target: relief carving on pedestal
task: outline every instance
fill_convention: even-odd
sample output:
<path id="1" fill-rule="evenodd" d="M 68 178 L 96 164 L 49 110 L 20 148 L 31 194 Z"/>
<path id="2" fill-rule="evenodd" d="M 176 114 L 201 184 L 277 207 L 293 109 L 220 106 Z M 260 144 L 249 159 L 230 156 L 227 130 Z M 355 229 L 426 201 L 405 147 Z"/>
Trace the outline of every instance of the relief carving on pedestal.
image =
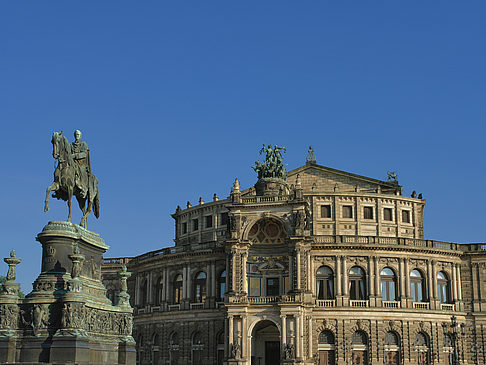
<path id="1" fill-rule="evenodd" d="M 2 304 L 0 307 L 0 329 L 13 330 L 17 328 L 19 310 L 17 305 L 13 304 Z"/>

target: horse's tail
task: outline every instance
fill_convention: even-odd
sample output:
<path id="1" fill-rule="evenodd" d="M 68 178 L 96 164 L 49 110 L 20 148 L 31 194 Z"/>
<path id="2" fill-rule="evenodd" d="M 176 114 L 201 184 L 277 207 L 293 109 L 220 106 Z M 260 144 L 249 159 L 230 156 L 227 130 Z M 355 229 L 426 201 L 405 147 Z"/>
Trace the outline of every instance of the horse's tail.
<path id="1" fill-rule="evenodd" d="M 99 218 L 100 212 L 99 194 L 99 191 L 98 191 L 94 199 L 93 204 L 93 212 L 96 218 Z"/>
<path id="2" fill-rule="evenodd" d="M 91 175 L 89 179 L 90 184 L 89 182 L 91 192 L 96 192 L 96 194 L 93 200 L 93 212 L 96 218 L 99 218 L 100 213 L 99 192 L 98 179 L 93 175 Z"/>

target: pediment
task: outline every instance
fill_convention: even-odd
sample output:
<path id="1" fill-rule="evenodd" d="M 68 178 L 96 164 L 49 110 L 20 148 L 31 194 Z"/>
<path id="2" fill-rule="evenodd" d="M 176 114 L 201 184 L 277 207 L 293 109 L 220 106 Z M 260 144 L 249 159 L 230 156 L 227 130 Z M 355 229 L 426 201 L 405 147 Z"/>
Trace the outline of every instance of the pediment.
<path id="1" fill-rule="evenodd" d="M 278 262 L 271 259 L 270 259 L 258 266 L 258 270 L 261 272 L 270 271 L 280 271 L 285 269 L 285 267 L 281 264 Z"/>
<path id="2" fill-rule="evenodd" d="M 367 192 L 393 192 L 401 188 L 396 181 L 383 181 L 319 165 L 313 163 L 309 163 L 288 173 L 288 184 L 295 185 L 298 174 L 303 189 L 308 192 L 312 191 L 319 192 L 354 192 L 358 191 Z"/>

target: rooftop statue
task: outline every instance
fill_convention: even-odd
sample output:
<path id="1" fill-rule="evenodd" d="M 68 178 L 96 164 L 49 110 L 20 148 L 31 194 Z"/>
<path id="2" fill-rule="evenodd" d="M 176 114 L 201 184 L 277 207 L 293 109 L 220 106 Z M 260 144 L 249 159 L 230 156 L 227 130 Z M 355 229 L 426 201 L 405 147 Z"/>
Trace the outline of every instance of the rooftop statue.
<path id="1" fill-rule="evenodd" d="M 74 133 L 75 141 L 70 144 L 65 136 L 60 132 L 54 132 L 51 142 L 53 146 L 53 157 L 59 161 L 54 172 L 54 182 L 47 188 L 44 209 L 46 213 L 49 209 L 48 203 L 50 191 L 54 191 L 53 197 L 67 201 L 69 209 L 68 222 L 70 222 L 72 217 L 72 197 L 75 196 L 83 213 L 80 225 L 87 228 L 87 217 L 93 208 L 94 215 L 98 218 L 100 213 L 98 182 L 97 178 L 92 174 L 91 169 L 88 144 L 81 140 L 81 131 L 77 130 Z"/>
<path id="2" fill-rule="evenodd" d="M 271 144 L 267 146 L 263 145 L 263 147 L 260 151 L 260 154 L 265 153 L 265 162 L 255 161 L 255 166 L 251 166 L 257 173 L 259 179 L 270 178 L 277 178 L 281 179 L 286 180 L 287 176 L 287 172 L 284 166 L 283 161 L 282 151 L 286 152 L 285 147 L 280 147 L 276 145 L 273 148 Z"/>

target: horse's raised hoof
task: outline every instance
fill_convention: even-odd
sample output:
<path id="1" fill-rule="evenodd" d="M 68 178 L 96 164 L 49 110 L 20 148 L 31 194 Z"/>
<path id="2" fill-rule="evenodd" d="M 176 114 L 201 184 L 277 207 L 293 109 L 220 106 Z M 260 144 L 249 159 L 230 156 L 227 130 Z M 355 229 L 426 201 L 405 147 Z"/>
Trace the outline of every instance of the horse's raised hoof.
<path id="1" fill-rule="evenodd" d="M 46 204 L 44 208 L 44 212 L 48 212 L 49 210 L 49 206 Z"/>

